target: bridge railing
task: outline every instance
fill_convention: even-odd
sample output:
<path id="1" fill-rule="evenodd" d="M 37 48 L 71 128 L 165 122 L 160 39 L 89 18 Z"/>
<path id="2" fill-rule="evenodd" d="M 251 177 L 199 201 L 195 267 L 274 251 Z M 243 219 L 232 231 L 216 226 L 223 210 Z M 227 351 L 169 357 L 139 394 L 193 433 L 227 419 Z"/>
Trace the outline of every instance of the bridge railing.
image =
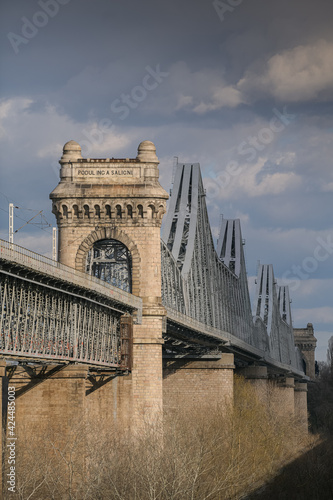
<path id="1" fill-rule="evenodd" d="M 59 280 L 69 282 L 81 287 L 86 288 L 106 296 L 114 301 L 118 302 L 138 311 L 137 316 L 137 321 L 140 322 L 142 311 L 142 302 L 141 298 L 135 296 L 95 277 L 60 263 L 37 253 L 15 244 L 0 239 L 0 259 L 19 264 L 29 268 L 37 272 L 51 276 Z"/>
<path id="2" fill-rule="evenodd" d="M 271 357 L 269 352 L 254 346 L 226 331 L 222 331 L 218 329 L 202 323 L 197 320 L 192 318 L 169 307 L 167 307 L 167 321 L 172 322 L 188 330 L 193 334 L 195 334 L 220 341 L 220 346 L 224 346 L 231 352 L 245 354 L 246 358 L 255 361 L 259 361 L 282 373 L 291 373 L 300 378 L 306 378 L 301 368 L 293 365 L 281 362 Z"/>

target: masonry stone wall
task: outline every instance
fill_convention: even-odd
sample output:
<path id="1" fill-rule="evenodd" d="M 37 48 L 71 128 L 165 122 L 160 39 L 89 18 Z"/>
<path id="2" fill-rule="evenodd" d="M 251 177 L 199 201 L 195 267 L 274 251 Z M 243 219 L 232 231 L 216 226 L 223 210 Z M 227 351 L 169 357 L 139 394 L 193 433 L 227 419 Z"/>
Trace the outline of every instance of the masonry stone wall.
<path id="1" fill-rule="evenodd" d="M 270 380 L 269 384 L 268 395 L 268 403 L 270 411 L 275 415 L 280 418 L 289 418 L 294 417 L 295 412 L 294 391 L 295 387 L 294 382 L 294 378 L 290 377 L 285 377 L 285 378 L 273 380 Z"/>
<path id="2" fill-rule="evenodd" d="M 252 386 L 259 401 L 266 407 L 269 403 L 269 393 L 268 376 L 268 372 L 267 367 L 263 366 L 250 366 L 243 368 L 236 371 L 237 375 L 244 377 Z"/>
<path id="3" fill-rule="evenodd" d="M 234 361 L 233 354 L 223 353 L 220 360 L 208 360 L 192 361 L 184 359 L 165 360 L 163 372 L 163 400 L 165 409 L 174 409 L 181 407 L 190 412 L 196 408 L 200 407 L 213 406 L 221 408 L 227 408 L 233 401 L 233 379 Z"/>
<path id="4" fill-rule="evenodd" d="M 308 433 L 307 387 L 307 383 L 303 381 L 295 381 L 290 377 L 274 377 L 269 378 L 268 370 L 266 366 L 249 366 L 241 369 L 238 369 L 236 373 L 244 377 L 251 384 L 254 389 L 259 401 L 266 407 L 268 411 L 283 419 L 285 418 L 294 417 L 303 433 Z"/>
<path id="5" fill-rule="evenodd" d="M 294 408 L 295 412 L 294 413 L 300 427 L 304 433 L 308 433 L 308 420 L 307 397 L 307 383 L 303 382 L 295 382 L 294 403 Z"/>
<path id="6" fill-rule="evenodd" d="M 76 477 L 78 481 L 85 470 L 85 451 L 87 447 L 87 434 L 84 430 L 85 402 L 85 388 L 87 372 L 87 366 L 71 365 L 25 366 L 7 367 L 6 374 L 6 383 L 10 388 L 15 387 L 16 398 L 15 403 L 15 447 L 16 489 L 23 481 L 39 483 L 39 474 L 43 474 L 47 468 L 55 467 L 54 474 L 54 480 L 67 481 L 70 474 L 70 463 L 74 464 L 79 473 Z M 4 463 L 8 468 L 8 451 L 5 446 L 4 457 Z M 43 488 L 39 492 L 43 496 Z M 7 429 L 7 439 L 10 436 Z M 78 486 L 73 483 L 73 487 Z"/>
<path id="7" fill-rule="evenodd" d="M 86 380 L 85 407 L 85 417 L 91 428 L 93 433 L 101 433 L 101 430 L 107 434 L 113 435 L 128 432 L 131 426 L 131 417 L 133 412 L 132 403 L 132 374 L 117 375 L 109 372 L 100 372 L 93 375 L 88 376 Z"/>

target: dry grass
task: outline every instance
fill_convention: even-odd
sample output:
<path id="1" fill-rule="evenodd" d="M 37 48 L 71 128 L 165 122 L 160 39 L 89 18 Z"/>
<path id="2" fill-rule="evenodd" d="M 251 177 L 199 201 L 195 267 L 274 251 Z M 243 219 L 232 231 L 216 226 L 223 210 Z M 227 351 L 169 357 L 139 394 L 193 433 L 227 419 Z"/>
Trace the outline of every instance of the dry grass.
<path id="1" fill-rule="evenodd" d="M 227 408 L 208 405 L 189 412 L 173 409 L 165 412 L 163 424 L 154 427 L 146 425 L 143 432 L 134 436 L 123 436 L 116 433 L 106 435 L 101 424 L 90 443 L 91 426 L 73 426 L 70 439 L 63 444 L 56 436 L 46 436 L 41 443 L 28 438 L 25 447 L 25 459 L 21 465 L 17 480 L 18 492 L 16 498 L 27 500 L 203 500 L 241 499 L 259 485 L 272 479 L 279 469 L 294 458 L 308 443 L 292 419 L 282 421 L 269 414 L 257 399 L 251 385 L 238 378 L 235 384 L 235 406 Z"/>

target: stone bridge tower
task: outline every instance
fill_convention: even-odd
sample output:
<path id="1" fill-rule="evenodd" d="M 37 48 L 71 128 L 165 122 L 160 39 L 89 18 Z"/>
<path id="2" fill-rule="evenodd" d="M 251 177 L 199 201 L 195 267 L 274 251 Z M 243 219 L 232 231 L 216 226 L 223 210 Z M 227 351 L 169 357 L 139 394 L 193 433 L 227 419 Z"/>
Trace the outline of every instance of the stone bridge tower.
<path id="1" fill-rule="evenodd" d="M 308 323 L 306 328 L 293 328 L 295 342 L 295 346 L 299 348 L 302 357 L 303 367 L 305 374 L 314 380 L 316 375 L 315 368 L 315 352 L 317 340 L 314 335 L 314 329 L 312 323 Z"/>
<path id="2" fill-rule="evenodd" d="M 61 161 L 60 182 L 50 195 L 53 203 L 53 212 L 57 219 L 59 235 L 58 242 L 58 256 L 60 262 L 81 271 L 90 273 L 107 281 L 142 298 L 143 302 L 143 313 L 142 324 L 135 324 L 133 330 L 133 363 L 131 376 L 132 412 L 136 419 L 149 418 L 158 414 L 162 407 L 162 321 L 165 311 L 161 302 L 161 269 L 160 228 L 168 195 L 159 183 L 158 160 L 154 143 L 145 140 L 139 145 L 137 157 L 130 159 L 82 159 L 80 144 L 70 141 L 64 145 Z"/>

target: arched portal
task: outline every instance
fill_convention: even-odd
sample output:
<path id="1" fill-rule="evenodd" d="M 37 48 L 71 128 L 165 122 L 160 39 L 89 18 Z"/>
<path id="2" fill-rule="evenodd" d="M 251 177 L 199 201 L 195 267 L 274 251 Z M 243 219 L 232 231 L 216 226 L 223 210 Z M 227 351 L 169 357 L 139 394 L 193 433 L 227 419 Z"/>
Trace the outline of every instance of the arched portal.
<path id="1" fill-rule="evenodd" d="M 113 239 L 103 239 L 95 242 L 87 254 L 86 263 L 86 272 L 123 290 L 132 293 L 132 257 L 130 252 L 126 246 L 120 241 Z"/>

